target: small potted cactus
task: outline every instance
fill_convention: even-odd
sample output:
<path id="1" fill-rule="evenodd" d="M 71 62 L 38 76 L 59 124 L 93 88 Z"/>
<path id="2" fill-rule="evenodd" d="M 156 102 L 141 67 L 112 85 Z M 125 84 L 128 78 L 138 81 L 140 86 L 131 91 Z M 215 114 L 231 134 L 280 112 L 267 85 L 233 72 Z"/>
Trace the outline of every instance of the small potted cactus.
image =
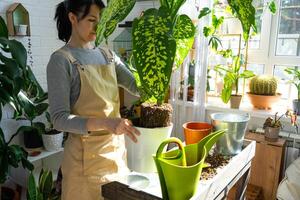
<path id="1" fill-rule="evenodd" d="M 282 114 L 282 115 L 278 117 L 278 112 L 276 112 L 274 120 L 272 117 L 268 117 L 265 121 L 263 125 L 263 127 L 265 131 L 265 140 L 273 142 L 276 142 L 278 140 L 279 136 L 280 128 L 281 130 L 282 126 L 280 119 L 286 114 Z"/>
<path id="2" fill-rule="evenodd" d="M 252 78 L 249 85 L 250 92 L 247 93 L 250 100 L 250 101 L 255 108 L 262 109 L 271 109 L 273 104 L 277 102 L 280 98 L 281 94 L 276 92 L 277 90 L 277 80 L 275 77 L 267 75 L 259 75 Z"/>

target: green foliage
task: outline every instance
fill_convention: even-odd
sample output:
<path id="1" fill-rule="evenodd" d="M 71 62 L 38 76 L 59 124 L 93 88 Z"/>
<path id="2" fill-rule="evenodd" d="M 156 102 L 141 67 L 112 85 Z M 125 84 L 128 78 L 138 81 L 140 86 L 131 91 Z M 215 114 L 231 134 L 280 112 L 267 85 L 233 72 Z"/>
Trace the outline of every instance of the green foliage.
<path id="1" fill-rule="evenodd" d="M 31 173 L 29 177 L 27 193 L 27 199 L 30 200 L 55 200 L 59 199 L 59 197 L 56 193 L 55 195 L 55 190 L 53 182 L 52 173 L 50 170 L 45 170 L 45 171 L 42 169 L 39 176 L 39 180 L 38 185 L 36 183 L 33 174 Z"/>
<path id="2" fill-rule="evenodd" d="M 14 110 L 14 119 L 23 119 L 22 116 L 31 121 L 31 123 L 35 129 L 41 129 L 41 124 L 37 123 L 32 123 L 32 120 L 37 116 L 41 115 L 49 105 L 41 102 L 47 99 L 47 93 L 45 93 L 40 85 L 37 81 L 31 69 L 27 64 L 27 53 L 25 47 L 19 42 L 15 40 L 10 40 L 8 37 L 8 32 L 7 27 L 2 17 L 0 17 L 0 47 L 2 51 L 0 53 L 0 119 L 1 122 L 2 107 L 7 104 L 10 104 Z M 0 127 L 0 183 L 4 183 L 7 178 L 8 170 L 10 166 L 14 167 L 18 167 L 20 162 L 25 169 L 33 170 L 33 166 L 27 159 L 28 154 L 23 148 L 17 145 L 9 145 L 12 140 L 19 132 L 15 133 L 6 143 L 2 129 Z M 28 130 L 28 127 L 25 127 L 24 130 Z"/>
<path id="3" fill-rule="evenodd" d="M 208 7 L 204 7 L 200 12 L 198 16 L 198 19 L 200 19 L 205 16 L 211 13 L 211 11 Z"/>
<path id="4" fill-rule="evenodd" d="M 234 90 L 235 88 L 235 93 L 237 96 L 238 92 L 239 79 L 245 79 L 250 78 L 254 76 L 254 74 L 252 71 L 248 70 L 243 70 L 241 74 L 241 64 L 242 64 L 239 56 L 234 56 L 233 58 L 232 65 L 230 66 L 225 67 L 221 65 L 219 65 L 214 68 L 215 70 L 216 71 L 220 73 L 225 73 L 224 80 L 224 86 L 222 91 L 221 98 L 224 103 L 226 103 L 230 100 L 233 88 Z"/>
<path id="5" fill-rule="evenodd" d="M 275 77 L 267 75 L 259 75 L 261 76 L 256 76 L 251 79 L 249 87 L 250 87 L 250 92 L 251 94 L 262 95 L 276 95 L 277 85 L 277 81 Z"/>
<path id="6" fill-rule="evenodd" d="M 32 110 L 30 109 L 32 104 L 31 100 L 28 98 L 32 98 L 34 102 L 38 102 L 42 101 L 47 98 L 47 93 L 45 93 L 40 85 L 37 81 L 33 73 L 30 68 L 27 64 L 27 55 L 25 47 L 19 42 L 15 40 L 10 40 L 7 38 L 8 34 L 6 26 L 3 19 L 0 16 L 0 25 L 1 29 L 0 42 L 0 47 L 6 54 L 0 53 L 0 90 L 1 94 L 0 101 L 0 110 L 2 110 L 2 106 L 8 103 L 15 109 L 15 117 L 21 116 L 22 114 L 26 114 L 31 115 Z"/>
<path id="7" fill-rule="evenodd" d="M 255 13 L 256 11 L 252 4 L 252 1 L 254 0 L 228 0 L 228 2 L 232 10 L 234 15 L 239 19 L 242 25 L 243 31 L 243 37 L 246 42 L 248 41 L 251 27 L 256 33 L 255 17 Z"/>
<path id="8" fill-rule="evenodd" d="M 297 88 L 298 94 L 298 100 L 300 100 L 300 70 L 298 68 L 294 68 L 290 67 L 292 68 L 286 68 L 285 71 L 287 74 L 292 75 L 292 80 L 289 81 L 289 83 L 295 84 L 293 85 Z"/>
<path id="9" fill-rule="evenodd" d="M 150 95 L 148 96 L 154 96 L 158 102 L 162 102 L 164 99 L 164 94 L 168 86 L 172 71 L 172 68 L 176 51 L 176 40 L 170 37 L 172 29 L 172 23 L 167 9 L 162 7 L 158 10 L 153 8 L 146 11 L 143 16 L 138 19 L 135 19 L 133 23 L 133 53 L 135 65 L 144 91 Z"/>
<path id="10" fill-rule="evenodd" d="M 168 0 L 160 0 L 161 7 L 158 9 L 153 8 L 146 10 L 142 16 L 134 20 L 133 25 L 132 37 L 133 39 L 133 56 L 132 65 L 136 70 L 140 87 L 142 101 L 154 101 L 158 104 L 163 103 L 169 84 L 173 67 L 178 68 L 182 63 L 193 43 L 196 30 L 190 18 L 186 15 L 177 15 L 178 10 L 185 1 L 183 0 L 172 1 Z"/>
<path id="11" fill-rule="evenodd" d="M 268 7 L 270 11 L 273 15 L 275 14 L 277 10 L 276 5 L 274 0 L 270 1 L 272 2 L 268 2 Z"/>
<path id="12" fill-rule="evenodd" d="M 224 18 L 222 15 L 219 19 L 214 13 L 214 11 L 212 11 L 212 23 L 210 26 L 205 26 L 203 29 L 203 33 L 205 37 L 209 37 L 210 35 L 209 45 L 211 45 L 212 49 L 216 51 L 217 51 L 219 45 L 223 45 L 222 44 L 220 40 L 217 35 L 217 31 L 221 28 L 220 27 L 224 20 Z M 211 13 L 211 11 L 204 10 L 204 11 L 201 10 L 199 15 L 198 18 L 201 18 L 201 12 L 204 12 L 208 14 Z"/>
<path id="13" fill-rule="evenodd" d="M 268 117 L 265 121 L 263 125 L 264 130 L 267 127 L 277 128 L 281 128 L 282 126 L 281 121 L 280 121 L 283 116 L 287 115 L 287 113 L 283 114 L 282 115 L 278 117 L 278 112 L 275 113 L 275 118 L 273 119 L 272 117 Z"/>
<path id="14" fill-rule="evenodd" d="M 104 39 L 106 40 L 112 34 L 116 27 L 118 23 L 125 19 L 134 6 L 136 2 L 136 0 L 109 0 L 108 3 L 107 7 L 103 9 L 102 13 L 101 11 L 100 21 L 97 27 L 97 37 L 95 42 L 97 47 Z"/>
<path id="15" fill-rule="evenodd" d="M 5 139 L 4 134 L 1 128 L 0 129 L 0 184 L 3 184 L 7 179 L 9 168 L 11 166 L 15 168 L 19 167 L 19 164 L 22 163 L 23 168 L 25 168 L 29 170 L 33 170 L 34 166 L 27 160 L 28 154 L 23 148 L 17 145 L 9 145 L 15 135 L 12 136 L 8 142 L 5 142 Z"/>

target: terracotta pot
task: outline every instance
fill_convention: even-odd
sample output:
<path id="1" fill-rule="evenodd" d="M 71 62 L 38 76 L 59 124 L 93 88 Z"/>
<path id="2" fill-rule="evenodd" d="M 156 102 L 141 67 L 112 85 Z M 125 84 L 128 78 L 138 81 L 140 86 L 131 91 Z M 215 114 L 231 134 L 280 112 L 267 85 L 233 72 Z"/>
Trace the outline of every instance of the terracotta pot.
<path id="1" fill-rule="evenodd" d="M 241 95 L 231 95 L 230 102 L 230 108 L 233 108 L 238 109 L 240 105 L 242 97 Z"/>
<path id="2" fill-rule="evenodd" d="M 280 100 L 281 94 L 280 93 L 276 93 L 278 94 L 272 96 L 264 95 L 257 95 L 249 93 L 247 93 L 248 96 L 250 101 L 253 106 L 254 107 L 258 109 L 265 109 L 263 110 L 271 109 L 273 105 L 274 104 Z"/>
<path id="3" fill-rule="evenodd" d="M 184 133 L 186 145 L 196 143 L 198 142 L 206 136 L 210 134 L 213 128 L 211 124 L 203 122 L 188 122 L 184 124 L 183 125 Z"/>
<path id="4" fill-rule="evenodd" d="M 265 130 L 265 140 L 268 141 L 275 142 L 277 141 L 279 137 L 280 127 L 275 127 L 277 128 L 271 127 L 266 127 Z"/>

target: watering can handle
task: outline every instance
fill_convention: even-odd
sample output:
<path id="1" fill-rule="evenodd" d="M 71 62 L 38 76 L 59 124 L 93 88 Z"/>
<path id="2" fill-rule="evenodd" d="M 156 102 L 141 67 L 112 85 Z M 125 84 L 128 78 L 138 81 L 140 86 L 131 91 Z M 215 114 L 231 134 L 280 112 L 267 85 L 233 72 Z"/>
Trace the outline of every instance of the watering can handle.
<path id="1" fill-rule="evenodd" d="M 158 158 L 162 157 L 162 152 L 165 146 L 169 144 L 169 143 L 173 143 L 177 144 L 179 148 L 182 151 L 175 156 L 166 158 L 164 159 L 175 159 L 182 156 L 183 157 L 182 162 L 183 160 L 183 166 L 186 166 L 186 163 L 185 152 L 183 144 L 180 139 L 179 139 L 175 137 L 170 137 L 172 138 L 169 138 L 162 142 L 158 148 L 156 155 L 157 159 Z"/>

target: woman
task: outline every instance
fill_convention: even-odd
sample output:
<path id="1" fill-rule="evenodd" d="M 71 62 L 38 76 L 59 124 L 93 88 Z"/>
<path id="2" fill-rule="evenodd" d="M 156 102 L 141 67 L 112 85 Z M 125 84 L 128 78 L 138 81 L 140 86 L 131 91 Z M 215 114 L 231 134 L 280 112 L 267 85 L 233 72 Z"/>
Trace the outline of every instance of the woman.
<path id="1" fill-rule="evenodd" d="M 62 167 L 62 199 L 73 200 L 79 199 L 90 200 L 101 199 L 101 185 L 109 181 L 115 180 L 118 175 L 129 172 L 126 166 L 125 158 L 124 134 L 129 137 L 135 142 L 137 142 L 137 137 L 140 133 L 134 128 L 129 120 L 120 118 L 119 109 L 119 105 L 118 84 L 122 86 L 137 95 L 137 90 L 134 78 L 122 63 L 119 58 L 112 54 L 109 50 L 96 48 L 91 44 L 96 38 L 96 26 L 99 20 L 100 11 L 104 8 L 104 4 L 99 0 L 66 0 L 58 5 L 56 9 L 55 18 L 57 22 L 58 36 L 60 40 L 66 42 L 66 45 L 52 54 L 47 67 L 47 73 L 48 91 L 51 116 L 55 129 L 70 133 L 65 145 Z"/>

